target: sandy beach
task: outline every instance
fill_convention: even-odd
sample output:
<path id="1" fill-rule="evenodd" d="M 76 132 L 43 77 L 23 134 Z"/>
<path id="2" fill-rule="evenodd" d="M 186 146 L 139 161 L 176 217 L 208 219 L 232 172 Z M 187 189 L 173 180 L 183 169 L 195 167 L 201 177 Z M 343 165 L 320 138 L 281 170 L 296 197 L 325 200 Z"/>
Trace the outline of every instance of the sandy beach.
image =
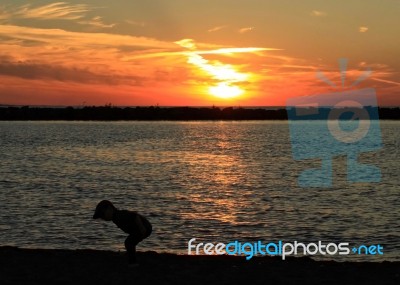
<path id="1" fill-rule="evenodd" d="M 191 256 L 168 254 L 159 254 L 155 252 L 142 252 L 138 253 L 139 266 L 132 268 L 128 266 L 124 252 L 118 252 L 86 250 L 58 250 L 22 249 L 11 247 L 0 247 L 0 268 L 1 284 L 126 284 L 301 284 L 400 284 L 400 262 L 369 263 L 340 262 L 317 262 L 307 257 L 291 258 L 283 261 L 278 257 L 257 257 L 247 262 L 244 257 L 212 256 Z"/>

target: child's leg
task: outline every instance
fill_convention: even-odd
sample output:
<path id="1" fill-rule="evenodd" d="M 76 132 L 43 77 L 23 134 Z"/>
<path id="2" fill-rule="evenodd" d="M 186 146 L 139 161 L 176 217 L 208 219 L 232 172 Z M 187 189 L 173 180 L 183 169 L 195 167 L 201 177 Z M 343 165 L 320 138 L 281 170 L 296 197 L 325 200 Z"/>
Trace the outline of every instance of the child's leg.
<path id="1" fill-rule="evenodd" d="M 152 226 L 150 222 L 146 219 L 144 219 L 143 224 L 146 230 L 145 236 L 142 238 L 144 239 L 150 236 L 152 232 Z"/>
<path id="2" fill-rule="evenodd" d="M 136 246 L 141 240 L 140 238 L 133 236 L 135 235 L 130 235 L 126 238 L 125 243 L 125 247 L 127 251 L 128 255 L 128 262 L 131 263 L 136 263 Z"/>

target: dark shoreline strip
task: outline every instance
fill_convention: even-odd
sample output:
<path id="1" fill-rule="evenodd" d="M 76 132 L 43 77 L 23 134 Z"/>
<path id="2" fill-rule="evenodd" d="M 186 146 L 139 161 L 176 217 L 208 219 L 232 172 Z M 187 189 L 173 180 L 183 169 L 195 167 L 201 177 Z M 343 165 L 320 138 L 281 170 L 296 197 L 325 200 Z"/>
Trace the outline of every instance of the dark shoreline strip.
<path id="1" fill-rule="evenodd" d="M 55 250 L 33 249 L 20 249 L 12 247 L 0 247 L 0 268 L 1 284 L 77 284 L 191 284 L 334 284 L 400 284 L 400 262 L 349 262 L 315 261 L 307 257 L 295 258 L 289 258 L 283 262 L 279 257 L 256 257 L 247 262 L 244 257 L 222 256 L 194 256 L 167 254 L 159 254 L 155 252 L 138 252 L 139 267 L 133 268 L 128 267 L 125 253 L 91 250 Z"/>
<path id="2" fill-rule="evenodd" d="M 268 120 L 288 120 L 286 109 L 273 110 L 269 108 L 237 108 L 229 107 L 225 108 L 211 107 L 115 107 L 111 106 L 95 107 L 85 107 L 81 108 L 67 107 L 58 108 L 50 107 L 31 107 L 27 106 L 21 107 L 0 107 L 0 121 L 22 121 L 26 120 L 35 121 L 200 121 L 204 120 L 219 121 Z M 400 120 L 400 108 L 385 108 L 378 108 L 380 120 Z M 324 113 L 328 113 L 330 108 L 320 108 L 319 112 Z M 365 107 L 372 109 L 375 107 Z"/>

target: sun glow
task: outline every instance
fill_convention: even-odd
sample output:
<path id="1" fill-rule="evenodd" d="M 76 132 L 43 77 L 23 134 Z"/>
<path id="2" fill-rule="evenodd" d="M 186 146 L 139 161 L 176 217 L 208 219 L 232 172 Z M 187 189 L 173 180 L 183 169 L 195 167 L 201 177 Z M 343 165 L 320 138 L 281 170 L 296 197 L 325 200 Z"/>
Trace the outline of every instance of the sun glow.
<path id="1" fill-rule="evenodd" d="M 231 99 L 239 96 L 243 94 L 244 90 L 237 86 L 232 86 L 227 83 L 221 83 L 216 86 L 210 87 L 209 89 L 209 93 L 214 96 L 223 99 Z"/>
<path id="2" fill-rule="evenodd" d="M 203 57 L 203 55 L 231 55 L 237 53 L 254 53 L 268 50 L 263 48 L 227 48 L 204 51 L 197 50 L 196 44 L 191 39 L 186 39 L 175 43 L 190 50 L 190 52 L 185 53 L 188 58 L 188 63 L 192 64 L 208 75 L 211 79 L 209 84 L 207 84 L 209 88 L 208 90 L 209 94 L 222 99 L 231 99 L 243 95 L 246 91 L 239 86 L 240 83 L 248 82 L 251 76 L 251 73 L 240 72 L 236 66 L 229 64 L 225 64 L 217 60 L 208 60 Z"/>

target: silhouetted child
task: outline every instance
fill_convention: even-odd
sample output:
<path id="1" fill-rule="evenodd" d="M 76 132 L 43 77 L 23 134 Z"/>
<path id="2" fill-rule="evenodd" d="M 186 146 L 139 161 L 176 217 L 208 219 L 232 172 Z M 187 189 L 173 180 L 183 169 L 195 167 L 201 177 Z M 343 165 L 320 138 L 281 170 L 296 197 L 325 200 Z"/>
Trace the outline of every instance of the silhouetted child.
<path id="1" fill-rule="evenodd" d="M 118 210 L 110 201 L 104 200 L 97 205 L 93 218 L 94 219 L 100 218 L 106 221 L 113 221 L 120 229 L 129 234 L 125 241 L 125 247 L 127 251 L 130 265 L 137 265 L 136 260 L 136 245 L 151 234 L 152 230 L 152 226 L 150 222 L 144 217 L 136 212 L 132 211 L 122 210 Z"/>

